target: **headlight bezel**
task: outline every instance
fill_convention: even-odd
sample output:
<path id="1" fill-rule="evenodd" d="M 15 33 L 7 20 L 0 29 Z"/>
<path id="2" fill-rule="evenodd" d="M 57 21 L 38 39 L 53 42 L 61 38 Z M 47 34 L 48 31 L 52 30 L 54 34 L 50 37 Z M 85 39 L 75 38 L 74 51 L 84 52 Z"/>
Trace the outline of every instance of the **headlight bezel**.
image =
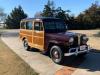
<path id="1" fill-rule="evenodd" d="M 88 38 L 85 34 L 84 36 L 82 36 L 81 44 L 87 44 L 88 40 Z"/>
<path id="2" fill-rule="evenodd" d="M 84 41 L 88 41 L 88 37 L 87 36 L 83 36 L 82 39 Z"/>
<path id="3" fill-rule="evenodd" d="M 73 43 L 74 42 L 74 38 L 72 37 L 70 37 L 69 42 L 69 43 Z"/>

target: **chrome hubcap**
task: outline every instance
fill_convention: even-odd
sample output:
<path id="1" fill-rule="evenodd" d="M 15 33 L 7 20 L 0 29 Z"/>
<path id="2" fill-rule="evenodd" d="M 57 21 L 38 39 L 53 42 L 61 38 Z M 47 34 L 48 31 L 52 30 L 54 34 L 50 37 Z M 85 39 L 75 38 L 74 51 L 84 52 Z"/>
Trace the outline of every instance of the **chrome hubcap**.
<path id="1" fill-rule="evenodd" d="M 55 59 L 58 59 L 59 58 L 59 54 L 58 51 L 54 51 L 53 55 Z"/>

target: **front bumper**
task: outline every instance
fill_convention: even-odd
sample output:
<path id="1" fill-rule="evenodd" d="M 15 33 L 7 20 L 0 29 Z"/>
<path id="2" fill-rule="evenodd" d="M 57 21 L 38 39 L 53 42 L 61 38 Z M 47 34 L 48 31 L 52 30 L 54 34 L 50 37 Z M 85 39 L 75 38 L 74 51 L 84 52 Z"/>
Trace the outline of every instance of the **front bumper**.
<path id="1" fill-rule="evenodd" d="M 91 46 L 88 46 L 90 45 L 86 46 L 87 48 L 83 50 L 80 50 L 80 47 L 72 48 L 69 49 L 69 52 L 64 54 L 64 56 L 69 56 L 76 55 L 76 56 L 83 53 L 87 53 L 91 50 L 93 49 L 89 47 Z M 73 52 L 72 53 L 72 51 L 73 51 Z"/>

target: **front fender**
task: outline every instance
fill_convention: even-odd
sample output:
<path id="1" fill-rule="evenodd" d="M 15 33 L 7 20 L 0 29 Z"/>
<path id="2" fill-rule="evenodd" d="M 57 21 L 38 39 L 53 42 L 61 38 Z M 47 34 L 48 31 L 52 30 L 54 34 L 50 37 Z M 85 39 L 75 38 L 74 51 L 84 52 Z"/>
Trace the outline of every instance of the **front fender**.
<path id="1" fill-rule="evenodd" d="M 57 41 L 59 40 L 52 40 L 48 42 L 51 43 L 58 45 L 64 45 L 66 43 L 63 41 L 59 41 L 61 40 Z"/>

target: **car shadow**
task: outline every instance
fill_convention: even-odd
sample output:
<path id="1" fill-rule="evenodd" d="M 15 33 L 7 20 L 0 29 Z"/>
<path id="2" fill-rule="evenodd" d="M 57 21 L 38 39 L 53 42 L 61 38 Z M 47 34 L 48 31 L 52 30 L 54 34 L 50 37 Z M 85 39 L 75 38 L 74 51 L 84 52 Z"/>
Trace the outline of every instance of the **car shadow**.
<path id="1" fill-rule="evenodd" d="M 71 57 L 66 57 L 65 56 L 64 61 L 61 65 L 71 67 L 78 68 L 78 67 L 85 59 L 85 57 L 81 57 L 81 58 L 77 56 L 69 56 Z"/>
<path id="2" fill-rule="evenodd" d="M 93 49 L 90 53 L 87 54 L 83 57 L 75 56 L 65 57 L 64 59 L 64 63 L 63 64 L 59 64 L 65 67 L 70 67 L 82 69 L 87 69 L 87 70 L 92 72 L 96 71 L 100 71 L 100 50 Z M 33 52 L 37 52 L 42 53 L 37 49 L 33 48 L 29 51 Z M 47 55 L 43 54 L 48 57 L 50 56 L 48 55 Z"/>
<path id="3" fill-rule="evenodd" d="M 92 72 L 96 71 L 100 71 L 100 50 L 93 49 L 90 53 L 86 54 L 84 57 L 73 56 L 69 57 L 65 57 L 65 62 L 62 64 L 61 65 L 69 67 L 78 68 L 83 69 L 87 69 L 87 70 Z"/>
<path id="4" fill-rule="evenodd" d="M 33 52 L 41 52 L 39 50 L 35 48 L 32 48 L 28 51 Z"/>
<path id="5" fill-rule="evenodd" d="M 28 51 L 32 52 L 36 52 L 37 54 L 37 52 L 47 57 L 50 57 L 49 53 L 44 53 L 40 51 L 41 50 L 34 48 L 30 48 L 32 49 Z"/>

